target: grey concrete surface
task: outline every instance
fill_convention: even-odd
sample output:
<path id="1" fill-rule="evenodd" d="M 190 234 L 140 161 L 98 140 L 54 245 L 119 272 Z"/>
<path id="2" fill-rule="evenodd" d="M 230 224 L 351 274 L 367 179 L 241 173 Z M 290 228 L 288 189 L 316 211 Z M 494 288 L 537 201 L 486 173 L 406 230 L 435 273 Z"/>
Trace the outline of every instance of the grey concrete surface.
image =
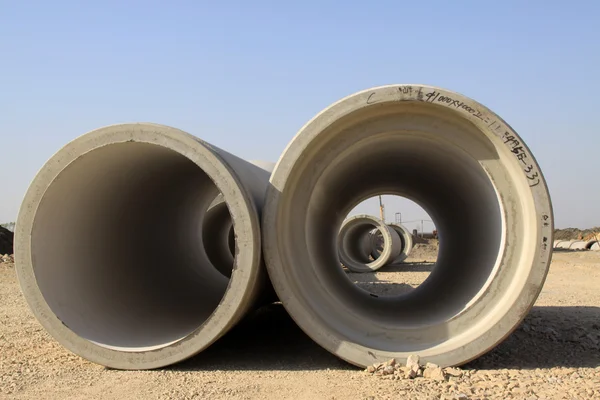
<path id="1" fill-rule="evenodd" d="M 443 366 L 460 365 L 487 352 L 503 340 L 525 317 L 541 290 L 551 259 L 553 235 L 553 213 L 546 183 L 534 157 L 522 140 L 502 119 L 482 105 L 458 93 L 423 85 L 390 85 L 370 89 L 348 96 L 322 111 L 302 128 L 286 148 L 271 176 L 263 216 L 263 248 L 270 277 L 282 303 L 293 318 L 310 337 L 330 352 L 349 362 L 362 367 L 395 358 L 400 362 L 416 352 L 425 361 Z M 416 202 L 435 220 L 441 238 L 437 266 L 419 287 L 404 295 L 379 297 L 356 287 L 339 266 L 336 245 L 337 234 L 346 214 L 363 200 L 378 194 L 400 195 Z"/>
<path id="2" fill-rule="evenodd" d="M 407 228 L 402 225 L 398 223 L 390 223 L 386 224 L 395 231 L 398 235 L 400 239 L 401 243 L 401 252 L 396 258 L 391 261 L 391 264 L 397 264 L 403 262 L 409 255 L 413 247 L 413 235 Z M 372 250 L 371 254 L 374 259 L 377 259 L 381 253 L 380 242 L 378 239 L 378 235 L 371 236 L 372 242 Z"/>
<path id="3" fill-rule="evenodd" d="M 575 241 L 573 240 L 566 240 L 564 241 L 560 241 L 556 246 L 556 248 L 561 249 L 569 249 L 571 246 Z"/>
<path id="4" fill-rule="evenodd" d="M 229 211 L 221 193 L 218 195 L 209 206 L 204 219 L 202 227 L 204 248 L 211 263 L 225 276 L 229 278 L 233 268 L 235 249 L 235 234 L 231 217 Z M 266 171 L 270 174 L 275 167 L 275 163 L 261 160 L 248 161 Z"/>
<path id="5" fill-rule="evenodd" d="M 366 214 L 361 214 L 346 219 L 343 223 L 338 236 L 338 252 L 341 263 L 354 272 L 371 272 L 389 264 L 398 257 L 402 250 L 402 243 L 399 236 L 396 231 L 377 218 Z M 383 242 L 382 250 L 377 259 L 373 260 L 370 257 L 372 250 L 372 237 L 377 233 L 371 232 L 375 229 L 382 236 Z"/>
<path id="6" fill-rule="evenodd" d="M 582 240 L 577 240 L 570 243 L 569 249 L 574 250 L 582 250 L 586 249 L 587 242 Z"/>
<path id="7" fill-rule="evenodd" d="M 36 318 L 55 339 L 74 353 L 99 364 L 120 369 L 150 369 L 175 363 L 200 352 L 218 339 L 251 310 L 269 286 L 261 255 L 260 212 L 269 176 L 268 172 L 180 130 L 156 124 L 136 123 L 110 126 L 90 132 L 72 141 L 54 155 L 41 169 L 29 187 L 19 213 L 15 236 L 16 271 L 23 294 Z M 235 232 L 235 257 L 230 280 L 216 270 L 204 250 L 201 228 L 208 207 L 220 192 L 229 210 Z"/>

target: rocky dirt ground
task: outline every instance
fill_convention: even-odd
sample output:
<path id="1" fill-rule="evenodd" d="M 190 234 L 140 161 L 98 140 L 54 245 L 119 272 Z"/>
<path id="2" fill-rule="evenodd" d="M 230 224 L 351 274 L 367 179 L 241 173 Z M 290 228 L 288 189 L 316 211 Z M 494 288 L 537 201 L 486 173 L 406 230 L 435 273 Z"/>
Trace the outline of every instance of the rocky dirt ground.
<path id="1" fill-rule="evenodd" d="M 383 375 L 383 365 L 378 372 L 368 372 L 349 365 L 323 350 L 306 337 L 287 315 L 281 305 L 275 304 L 260 310 L 205 352 L 181 364 L 155 371 L 115 371 L 90 363 L 66 351 L 47 334 L 31 315 L 19 290 L 11 257 L 0 257 L 0 398 L 13 399 L 252 399 L 572 399 L 600 399 L 600 252 L 580 252 L 555 252 L 550 272 L 541 296 L 524 323 L 503 343 L 489 353 L 455 371 L 448 370 L 443 376 L 415 367 L 428 377 L 405 378 L 406 368 L 395 367 L 390 375 Z M 387 282 L 398 291 L 407 290 L 421 282 L 434 265 L 435 247 L 423 247 L 415 251 L 405 267 L 390 267 L 374 274 L 350 277 L 371 290 L 378 290 Z"/>

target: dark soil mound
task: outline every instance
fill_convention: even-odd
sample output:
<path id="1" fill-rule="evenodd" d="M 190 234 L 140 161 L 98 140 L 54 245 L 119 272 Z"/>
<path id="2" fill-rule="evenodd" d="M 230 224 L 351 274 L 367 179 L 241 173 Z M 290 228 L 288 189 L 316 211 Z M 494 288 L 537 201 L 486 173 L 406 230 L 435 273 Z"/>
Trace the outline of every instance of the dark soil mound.
<path id="1" fill-rule="evenodd" d="M 1 226 L 0 227 L 0 255 L 5 254 L 13 254 L 13 232 L 12 232 L 5 228 Z"/>

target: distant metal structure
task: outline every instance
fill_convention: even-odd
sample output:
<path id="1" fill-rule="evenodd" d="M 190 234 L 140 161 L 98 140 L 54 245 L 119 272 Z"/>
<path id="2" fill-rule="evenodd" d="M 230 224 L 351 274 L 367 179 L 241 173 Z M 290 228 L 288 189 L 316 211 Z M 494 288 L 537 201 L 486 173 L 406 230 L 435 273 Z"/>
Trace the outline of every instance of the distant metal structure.
<path id="1" fill-rule="evenodd" d="M 385 209 L 384 205 L 382 201 L 382 197 L 383 196 L 379 195 L 380 213 L 380 217 L 381 221 L 385 223 Z"/>

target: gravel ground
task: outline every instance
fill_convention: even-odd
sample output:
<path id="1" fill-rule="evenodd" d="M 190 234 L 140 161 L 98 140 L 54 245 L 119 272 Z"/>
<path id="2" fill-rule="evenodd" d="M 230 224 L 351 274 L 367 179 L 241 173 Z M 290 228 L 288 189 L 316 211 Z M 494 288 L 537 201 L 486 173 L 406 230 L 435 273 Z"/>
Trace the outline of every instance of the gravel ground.
<path id="1" fill-rule="evenodd" d="M 31 315 L 20 293 L 11 259 L 0 263 L 0 398 L 21 399 L 202 399 L 488 399 L 600 399 L 600 257 L 600 252 L 556 252 L 545 287 L 536 305 L 524 322 L 506 341 L 489 353 L 463 367 L 457 376 L 405 379 L 403 375 L 381 375 L 364 371 L 347 364 L 322 349 L 305 336 L 287 315 L 281 305 L 275 304 L 260 310 L 206 351 L 187 361 L 172 367 L 154 371 L 115 371 L 90 363 L 68 352 L 50 338 Z M 397 291 L 408 290 L 424 279 L 433 266 L 425 248 L 404 267 L 389 267 L 381 272 L 350 277 L 371 290 L 383 287 L 386 282 Z"/>

